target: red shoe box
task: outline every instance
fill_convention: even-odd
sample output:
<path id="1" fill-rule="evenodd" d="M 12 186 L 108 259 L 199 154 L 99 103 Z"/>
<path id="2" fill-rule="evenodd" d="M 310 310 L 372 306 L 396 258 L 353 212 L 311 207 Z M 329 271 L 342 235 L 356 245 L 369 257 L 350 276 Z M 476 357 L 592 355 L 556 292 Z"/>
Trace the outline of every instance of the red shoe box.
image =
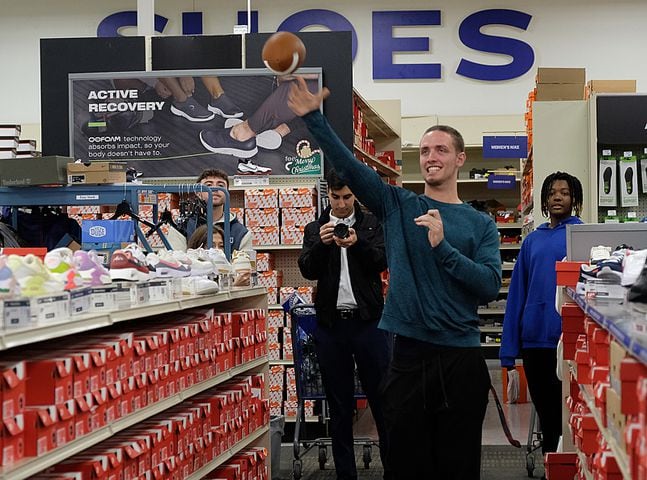
<path id="1" fill-rule="evenodd" d="M 583 384 L 590 384 L 590 375 L 589 352 L 586 350 L 578 349 L 575 353 L 575 361 L 577 364 L 577 379 L 578 383 Z"/>
<path id="2" fill-rule="evenodd" d="M 577 453 L 547 453 L 545 456 L 545 462 L 546 476 L 547 480 L 572 480 L 577 472 L 576 463 L 577 457 Z"/>
<path id="3" fill-rule="evenodd" d="M 56 433 L 58 418 L 56 407 L 53 405 L 48 406 L 27 406 L 24 413 L 25 425 L 25 435 L 24 439 L 25 447 L 25 456 L 29 457 L 40 456 L 56 448 Z"/>
<path id="4" fill-rule="evenodd" d="M 58 417 L 58 419 L 55 430 L 56 440 L 56 447 L 60 447 L 70 442 L 76 438 L 75 422 L 76 408 L 76 400 L 70 400 L 65 403 L 56 406 Z"/>
<path id="5" fill-rule="evenodd" d="M 68 356 L 62 355 L 54 358 L 37 357 L 26 362 L 26 405 L 48 405 L 61 404 L 73 398 L 72 358 Z"/>
<path id="6" fill-rule="evenodd" d="M 607 424 L 606 411 L 606 398 L 607 394 L 606 391 L 610 387 L 610 383 L 601 381 L 596 384 L 594 388 L 594 400 L 602 421 L 602 426 L 606 428 Z"/>
<path id="7" fill-rule="evenodd" d="M 594 361 L 596 365 L 605 366 L 609 366 L 609 348 L 610 338 L 609 334 L 606 330 L 602 328 L 597 328 L 593 333 L 593 342 L 592 342 L 595 346 L 595 354 Z"/>
<path id="8" fill-rule="evenodd" d="M 2 421 L 2 427 L 0 435 L 0 443 L 2 454 L 0 457 L 0 466 L 7 467 L 11 466 L 20 461 L 25 455 L 25 420 L 24 413 L 20 413 L 13 417 L 5 417 Z"/>
<path id="9" fill-rule="evenodd" d="M 24 361 L 17 361 L 15 362 L 5 362 L 0 364 L 0 396 L 2 404 L 2 419 L 8 419 L 12 422 L 19 414 L 23 413 L 26 401 L 26 365 Z"/>
<path id="10" fill-rule="evenodd" d="M 621 388 L 620 392 L 621 402 L 621 412 L 626 415 L 631 415 L 638 414 L 640 410 L 637 392 L 637 384 L 640 379 L 647 378 L 647 367 L 633 357 L 626 357 L 620 361 L 620 374 Z"/>
<path id="11" fill-rule="evenodd" d="M 593 468 L 592 470 L 596 479 L 603 480 L 622 480 L 622 475 L 614 455 L 608 451 L 604 451 L 598 453 L 593 456 Z"/>
<path id="12" fill-rule="evenodd" d="M 88 456 L 77 455 L 53 466 L 51 471 L 58 472 L 80 472 L 83 479 L 102 480 L 108 480 L 108 458 L 102 455 Z"/>
<path id="13" fill-rule="evenodd" d="M 569 286 L 574 288 L 578 282 L 580 271 L 580 266 L 588 262 L 560 261 L 555 264 L 556 274 L 556 284 L 559 286 Z"/>
<path id="14" fill-rule="evenodd" d="M 74 424 L 75 438 L 79 438 L 92 432 L 92 412 L 94 405 L 94 396 L 90 393 L 75 398 L 75 411 Z"/>
<path id="15" fill-rule="evenodd" d="M 147 398 L 148 382 L 148 375 L 144 373 L 140 375 L 135 377 L 134 376 L 135 388 L 133 391 L 133 408 L 135 412 L 147 406 L 148 404 Z"/>
<path id="16" fill-rule="evenodd" d="M 93 407 L 90 414 L 91 430 L 95 431 L 107 425 L 106 421 L 108 397 L 108 392 L 106 387 L 105 387 L 91 393 L 93 400 Z"/>

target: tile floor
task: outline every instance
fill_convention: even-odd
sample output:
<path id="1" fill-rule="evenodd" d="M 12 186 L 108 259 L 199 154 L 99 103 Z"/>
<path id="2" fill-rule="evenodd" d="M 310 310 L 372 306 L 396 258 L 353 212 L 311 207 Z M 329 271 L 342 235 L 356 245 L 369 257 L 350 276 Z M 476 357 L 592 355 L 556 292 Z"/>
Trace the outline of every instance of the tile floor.
<path id="1" fill-rule="evenodd" d="M 522 445 L 521 449 L 510 446 L 502 430 L 494 399 L 490 397 L 483 430 L 483 446 L 481 480 L 519 480 L 528 478 L 527 463 L 527 446 L 531 413 L 531 404 L 520 404 L 514 405 L 502 404 L 512 434 Z M 336 479 L 332 458 L 328 459 L 324 470 L 319 470 L 318 451 L 315 447 L 303 456 L 302 480 Z M 381 479 L 382 471 L 377 448 L 372 448 L 372 459 L 369 469 L 363 469 L 362 446 L 356 446 L 359 480 Z M 280 479 L 287 480 L 292 478 L 293 443 L 284 443 L 281 448 Z M 354 428 L 357 437 L 361 436 L 376 437 L 374 425 L 369 411 L 359 417 Z M 501 373 L 497 361 L 487 360 L 493 384 L 501 397 Z M 533 478 L 541 478 L 543 471 L 541 452 L 536 452 L 530 456 L 535 463 Z M 331 453 L 328 447 L 329 458 Z"/>

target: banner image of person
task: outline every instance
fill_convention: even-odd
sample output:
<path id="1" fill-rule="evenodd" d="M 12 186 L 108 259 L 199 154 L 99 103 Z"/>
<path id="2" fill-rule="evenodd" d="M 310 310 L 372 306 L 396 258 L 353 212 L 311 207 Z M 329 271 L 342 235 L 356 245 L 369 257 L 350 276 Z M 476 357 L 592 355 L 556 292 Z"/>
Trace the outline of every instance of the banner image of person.
<path id="1" fill-rule="evenodd" d="M 295 116 L 287 105 L 287 94 L 295 76 L 276 76 L 265 70 L 212 70 L 69 74 L 70 102 L 70 155 L 85 162 L 101 160 L 125 161 L 148 178 L 193 178 L 206 168 L 219 168 L 231 175 L 245 174 L 290 176 L 297 175 L 321 176 L 323 172 L 323 154 L 300 118 Z M 321 88 L 321 69 L 305 68 L 299 71 L 314 92 Z"/>

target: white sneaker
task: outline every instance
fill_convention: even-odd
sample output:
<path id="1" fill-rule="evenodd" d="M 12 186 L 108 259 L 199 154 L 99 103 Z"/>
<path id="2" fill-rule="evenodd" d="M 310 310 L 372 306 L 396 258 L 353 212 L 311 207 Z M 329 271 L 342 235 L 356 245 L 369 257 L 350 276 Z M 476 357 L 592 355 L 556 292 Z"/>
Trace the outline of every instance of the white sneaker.
<path id="1" fill-rule="evenodd" d="M 200 248 L 198 249 L 191 249 L 187 250 L 186 254 L 191 260 L 191 276 L 204 276 L 211 275 L 215 273 L 215 267 L 206 253 L 204 249 Z"/>
<path id="2" fill-rule="evenodd" d="M 627 287 L 631 286 L 637 279 L 647 261 L 647 249 L 632 252 L 629 254 L 625 255 L 623 262 L 623 268 L 621 280 L 621 285 Z"/>
<path id="3" fill-rule="evenodd" d="M 244 251 L 234 251 L 232 261 L 232 266 L 234 270 L 238 273 L 247 273 L 251 272 L 252 268 L 251 261 L 249 255 Z"/>
<path id="4" fill-rule="evenodd" d="M 64 289 L 69 290 L 79 287 L 83 284 L 83 280 L 77 270 L 72 250 L 66 247 L 62 247 L 48 251 L 45 255 L 43 263 L 55 280 L 65 285 Z"/>
<path id="5" fill-rule="evenodd" d="M 590 253 L 590 263 L 595 264 L 600 261 L 609 258 L 611 255 L 612 248 L 608 246 L 598 245 L 600 246 L 595 246 L 591 248 Z"/>
<path id="6" fill-rule="evenodd" d="M 182 293 L 186 295 L 201 295 L 214 294 L 219 291 L 219 287 L 218 283 L 205 277 L 197 276 L 193 276 L 189 277 L 181 278 L 182 286 Z"/>
<path id="7" fill-rule="evenodd" d="M 158 254 L 150 253 L 145 257 L 148 265 L 153 267 L 155 271 L 155 278 L 171 278 L 186 277 L 191 274 L 191 269 L 177 260 L 167 250 L 161 250 Z"/>

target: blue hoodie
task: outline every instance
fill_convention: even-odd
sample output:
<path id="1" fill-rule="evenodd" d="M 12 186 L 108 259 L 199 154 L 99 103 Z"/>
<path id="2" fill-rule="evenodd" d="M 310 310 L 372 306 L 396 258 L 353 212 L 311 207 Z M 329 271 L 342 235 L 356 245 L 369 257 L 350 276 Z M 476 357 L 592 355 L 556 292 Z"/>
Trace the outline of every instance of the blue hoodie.
<path id="1" fill-rule="evenodd" d="M 555 307 L 556 281 L 555 261 L 561 261 L 566 255 L 566 225 L 583 223 L 578 217 L 570 216 L 551 229 L 548 222 L 542 224 L 524 239 L 513 272 L 506 305 L 503 328 L 503 336 L 500 351 L 500 360 L 503 367 L 513 366 L 522 348 L 556 348 L 561 332 L 561 317 Z"/>
<path id="2" fill-rule="evenodd" d="M 399 187 L 386 184 L 373 170 L 356 159 L 353 155 L 339 140 L 321 113 L 316 111 L 303 116 L 304 120 L 324 152 L 326 161 L 331 163 L 359 200 L 383 222 L 388 266 L 390 274 L 389 288 L 379 328 L 407 337 L 446 347 L 478 347 L 480 343 L 479 318 L 477 312 L 478 305 L 497 297 L 501 282 L 501 262 L 497 229 L 492 219 L 468 205 L 443 203 Z M 415 224 L 414 219 L 430 209 L 438 209 L 442 219 L 445 239 L 433 249 L 428 241 L 428 230 Z"/>

